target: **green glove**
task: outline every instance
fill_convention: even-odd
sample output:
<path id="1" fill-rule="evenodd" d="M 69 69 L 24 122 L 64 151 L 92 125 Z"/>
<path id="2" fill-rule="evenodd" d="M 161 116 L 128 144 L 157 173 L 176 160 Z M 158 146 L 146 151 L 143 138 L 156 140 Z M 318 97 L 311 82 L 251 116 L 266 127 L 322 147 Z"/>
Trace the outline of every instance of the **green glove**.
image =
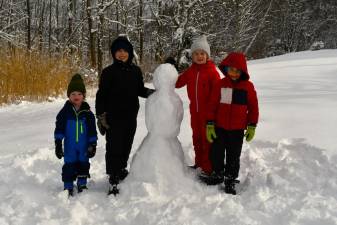
<path id="1" fill-rule="evenodd" d="M 212 143 L 214 141 L 212 140 L 217 138 L 215 130 L 215 126 L 213 121 L 209 121 L 206 126 L 206 135 L 208 142 Z"/>
<path id="2" fill-rule="evenodd" d="M 246 137 L 246 141 L 249 142 L 254 138 L 255 132 L 256 127 L 251 125 L 248 125 L 246 131 L 244 135 Z"/>

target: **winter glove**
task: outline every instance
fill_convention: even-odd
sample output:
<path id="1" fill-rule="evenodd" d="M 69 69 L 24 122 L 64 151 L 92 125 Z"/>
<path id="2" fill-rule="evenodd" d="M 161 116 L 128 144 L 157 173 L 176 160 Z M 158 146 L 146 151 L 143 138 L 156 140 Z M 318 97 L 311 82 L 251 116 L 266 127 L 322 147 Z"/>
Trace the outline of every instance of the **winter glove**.
<path id="1" fill-rule="evenodd" d="M 246 131 L 244 135 L 246 137 L 246 141 L 249 142 L 253 139 L 255 134 L 255 130 L 256 126 L 248 125 Z"/>
<path id="2" fill-rule="evenodd" d="M 176 68 L 177 71 L 178 69 L 178 65 L 174 57 L 171 56 L 165 59 L 165 63 L 168 63 L 172 65 Z"/>
<path id="3" fill-rule="evenodd" d="M 100 135 L 105 135 L 107 129 L 108 130 L 110 128 L 107 122 L 106 115 L 105 111 L 103 114 L 97 116 L 97 124 L 99 131 L 102 134 Z"/>
<path id="4" fill-rule="evenodd" d="M 206 135 L 208 142 L 212 143 L 214 138 L 215 139 L 217 138 L 215 130 L 215 126 L 213 121 L 209 121 L 208 123 L 207 121 L 206 130 Z"/>
<path id="5" fill-rule="evenodd" d="M 61 159 L 64 155 L 63 149 L 62 146 L 62 140 L 57 139 L 56 141 L 55 139 L 55 154 L 58 159 Z"/>
<path id="6" fill-rule="evenodd" d="M 91 144 L 88 146 L 87 153 L 87 157 L 90 158 L 94 157 L 96 153 L 96 144 Z"/>
<path id="7" fill-rule="evenodd" d="M 148 97 L 154 93 L 156 91 L 153 89 L 147 89 L 146 93 L 147 97 Z"/>

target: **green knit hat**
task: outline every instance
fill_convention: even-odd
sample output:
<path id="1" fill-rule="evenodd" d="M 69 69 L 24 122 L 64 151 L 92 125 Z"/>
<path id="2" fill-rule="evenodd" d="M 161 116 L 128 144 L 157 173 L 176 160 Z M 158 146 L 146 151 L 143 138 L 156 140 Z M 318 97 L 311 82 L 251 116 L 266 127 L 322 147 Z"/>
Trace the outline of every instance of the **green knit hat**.
<path id="1" fill-rule="evenodd" d="M 67 93 L 68 98 L 72 92 L 76 91 L 81 92 L 85 97 L 86 92 L 86 88 L 85 87 L 84 82 L 81 75 L 77 73 L 78 74 L 73 75 L 73 76 L 68 86 Z"/>

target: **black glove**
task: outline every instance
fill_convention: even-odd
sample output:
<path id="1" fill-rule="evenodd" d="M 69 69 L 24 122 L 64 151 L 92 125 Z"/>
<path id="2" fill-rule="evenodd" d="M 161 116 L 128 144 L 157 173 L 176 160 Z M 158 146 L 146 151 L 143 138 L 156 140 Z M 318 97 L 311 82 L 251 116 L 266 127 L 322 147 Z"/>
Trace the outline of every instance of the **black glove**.
<path id="1" fill-rule="evenodd" d="M 147 94 L 146 92 L 147 97 L 148 97 L 153 94 L 156 90 L 154 89 L 147 89 Z"/>
<path id="2" fill-rule="evenodd" d="M 87 157 L 90 158 L 94 157 L 96 153 L 96 144 L 91 144 L 88 146 L 87 153 Z"/>
<path id="3" fill-rule="evenodd" d="M 178 65 L 174 57 L 171 56 L 165 59 L 165 63 L 168 63 L 172 65 L 176 68 L 177 71 L 178 69 Z"/>
<path id="4" fill-rule="evenodd" d="M 105 135 L 107 129 L 108 130 L 110 128 L 107 122 L 106 115 L 106 113 L 104 113 L 102 114 L 97 116 L 97 126 L 101 135 Z"/>
<path id="5" fill-rule="evenodd" d="M 61 159 L 64 155 L 62 144 L 62 140 L 57 139 L 56 141 L 55 139 L 55 154 L 58 159 Z"/>

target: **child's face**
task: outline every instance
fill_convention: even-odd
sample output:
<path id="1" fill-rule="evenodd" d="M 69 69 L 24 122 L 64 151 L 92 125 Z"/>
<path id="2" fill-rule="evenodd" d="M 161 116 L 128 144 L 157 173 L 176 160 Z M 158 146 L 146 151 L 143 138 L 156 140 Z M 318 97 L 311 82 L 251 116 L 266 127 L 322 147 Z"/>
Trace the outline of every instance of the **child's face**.
<path id="1" fill-rule="evenodd" d="M 201 50 L 195 50 L 192 54 L 192 61 L 197 64 L 206 64 L 208 57 L 207 53 L 205 51 Z"/>
<path id="2" fill-rule="evenodd" d="M 234 81 L 239 79 L 241 75 L 241 71 L 237 69 L 234 67 L 228 67 L 228 69 L 227 73 L 229 77 L 233 80 L 234 80 Z"/>
<path id="3" fill-rule="evenodd" d="M 128 58 L 129 58 L 129 54 L 126 50 L 122 49 L 120 49 L 116 51 L 115 56 L 116 59 L 121 61 L 123 62 L 127 62 Z"/>
<path id="4" fill-rule="evenodd" d="M 84 99 L 84 95 L 80 92 L 76 91 L 72 92 L 71 91 L 69 98 L 70 102 L 74 105 L 76 106 L 80 106 L 82 103 Z"/>

